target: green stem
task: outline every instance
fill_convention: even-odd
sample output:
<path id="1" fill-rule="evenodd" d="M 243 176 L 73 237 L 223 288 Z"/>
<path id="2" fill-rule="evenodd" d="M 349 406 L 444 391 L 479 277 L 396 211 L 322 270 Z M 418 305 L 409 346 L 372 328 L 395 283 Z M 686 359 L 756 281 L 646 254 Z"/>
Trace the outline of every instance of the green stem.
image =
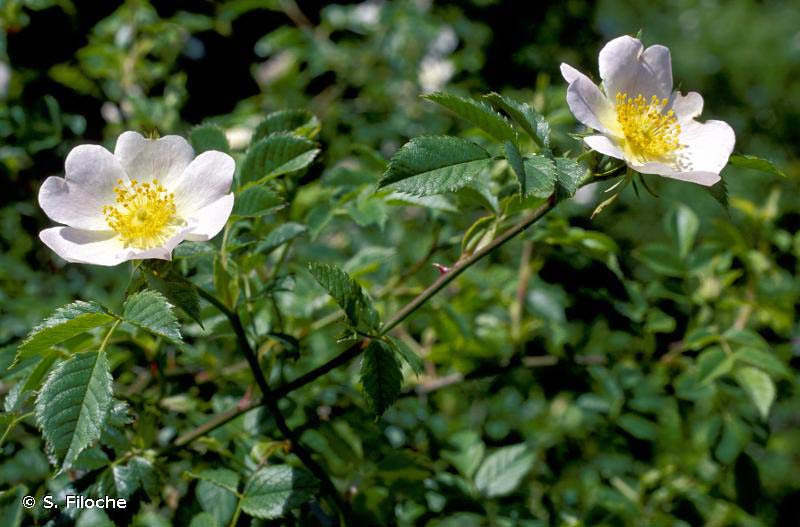
<path id="1" fill-rule="evenodd" d="M 260 402 L 273 417 L 279 430 L 283 436 L 291 442 L 293 451 L 300 460 L 320 481 L 325 491 L 332 500 L 341 517 L 349 518 L 350 516 L 348 508 L 325 471 L 313 458 L 294 432 L 288 425 L 278 405 L 278 399 L 268 384 L 254 350 L 250 344 L 240 318 L 237 313 L 231 310 L 218 299 L 203 289 L 198 288 L 199 295 L 217 308 L 227 317 L 235 333 L 239 349 L 244 355 L 248 363 L 263 396 Z"/>
<path id="2" fill-rule="evenodd" d="M 98 352 L 104 351 L 112 335 L 116 329 L 122 321 L 121 319 L 117 319 L 113 324 L 104 338 L 99 348 Z"/>
<path id="3" fill-rule="evenodd" d="M 488 244 L 468 257 L 461 260 L 388 320 L 380 335 L 384 335 L 420 307 L 462 272 L 485 256 L 535 223 L 555 206 L 555 199 L 551 196 L 549 200 Z M 289 393 L 306 385 L 323 375 L 360 355 L 366 347 L 369 339 L 362 339 L 322 365 L 275 389 L 271 394 L 277 398 L 283 398 Z M 212 419 L 192 430 L 179 436 L 175 442 L 175 446 L 182 446 L 190 443 L 194 440 L 263 403 L 259 400 L 254 400 L 246 404 L 238 406 L 216 415 Z M 199 288 L 200 294 L 224 313 L 230 311 L 219 300 Z"/>
<path id="4" fill-rule="evenodd" d="M 15 428 L 18 423 L 23 420 L 34 415 L 34 412 L 29 412 L 31 413 L 24 414 L 13 419 L 8 425 L 0 438 L 0 447 L 1 449 L 5 440 L 12 429 Z"/>

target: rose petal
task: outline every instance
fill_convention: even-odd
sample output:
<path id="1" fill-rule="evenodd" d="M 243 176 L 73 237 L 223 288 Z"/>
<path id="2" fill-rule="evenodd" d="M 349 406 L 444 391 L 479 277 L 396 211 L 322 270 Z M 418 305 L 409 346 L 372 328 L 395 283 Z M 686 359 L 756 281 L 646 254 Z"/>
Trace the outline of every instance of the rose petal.
<path id="1" fill-rule="evenodd" d="M 674 179 L 693 183 L 705 186 L 711 186 L 722 179 L 719 174 L 712 172 L 694 171 L 692 172 L 676 172 L 665 174 L 662 176 Z"/>
<path id="2" fill-rule="evenodd" d="M 184 138 L 172 135 L 163 137 L 159 139 L 147 139 L 135 132 L 128 131 L 120 135 L 117 142 L 114 154 L 130 178 L 143 182 L 158 179 L 166 188 L 171 189 L 175 182 L 194 158 L 194 152 L 191 146 Z"/>
<path id="3" fill-rule="evenodd" d="M 691 121 L 702 113 L 703 105 L 703 98 L 698 92 L 689 92 L 685 97 L 679 92 L 675 92 L 672 98 L 672 102 L 668 107 L 674 111 L 680 125 L 684 125 L 687 121 Z"/>
<path id="4" fill-rule="evenodd" d="M 129 248 L 126 250 L 125 259 L 128 260 L 134 259 L 138 260 L 143 259 L 153 259 L 172 260 L 172 252 L 177 245 L 186 239 L 192 228 L 187 226 L 178 232 L 163 245 L 159 247 L 145 250 Z"/>
<path id="5" fill-rule="evenodd" d="M 735 134 L 732 128 L 726 123 L 722 121 L 711 120 L 704 123 L 693 121 L 681 127 L 680 143 L 685 146 L 681 151 L 681 168 L 688 172 L 709 172 L 718 174 L 726 165 L 735 143 Z"/>
<path id="6" fill-rule="evenodd" d="M 592 135 L 584 138 L 584 140 L 590 148 L 602 154 L 619 159 L 624 159 L 624 154 L 622 150 L 607 137 L 603 135 Z"/>
<path id="7" fill-rule="evenodd" d="M 195 226 L 190 233 L 186 235 L 186 239 L 190 241 L 204 241 L 209 240 L 218 234 L 224 227 L 231 213 L 234 203 L 234 194 L 230 193 L 197 211 L 195 217 L 188 221 Z"/>
<path id="8" fill-rule="evenodd" d="M 613 100 L 618 93 L 626 93 L 629 97 L 634 98 L 640 94 L 647 99 L 654 95 L 661 99 L 670 97 L 673 83 L 669 48 L 658 45 L 652 46 L 643 51 L 642 42 L 629 36 L 623 36 L 610 41 L 601 51 L 599 55 L 599 70 L 607 96 Z"/>
<path id="9" fill-rule="evenodd" d="M 125 171 L 113 154 L 100 145 L 80 145 L 70 151 L 65 161 L 65 178 L 71 185 L 79 188 L 87 194 L 93 196 L 96 202 L 105 204 L 112 203 L 116 197 L 113 191 L 119 179 L 126 181 L 127 177 Z"/>
<path id="10" fill-rule="evenodd" d="M 114 231 L 96 231 L 77 229 L 70 227 L 55 227 L 41 231 L 39 236 L 42 242 L 67 262 L 92 264 L 106 266 L 113 266 L 125 261 L 122 242 Z"/>
<path id="11" fill-rule="evenodd" d="M 44 182 L 39 191 L 38 198 L 39 205 L 48 217 L 56 222 L 80 229 L 99 230 L 108 229 L 108 225 L 102 211 L 103 207 L 107 202 L 95 195 L 91 194 L 76 184 L 59 177 L 51 176 Z"/>
<path id="12" fill-rule="evenodd" d="M 575 68 L 563 62 L 560 66 L 560 70 L 564 79 L 569 85 L 579 78 L 584 78 L 590 82 L 592 80 L 587 76 Z"/>
<path id="13" fill-rule="evenodd" d="M 186 218 L 195 216 L 198 210 L 218 200 L 228 193 L 231 185 L 235 168 L 235 163 L 232 157 L 224 153 L 216 151 L 207 151 L 196 157 L 176 181 L 172 188 L 175 195 L 175 204 L 180 215 Z"/>
<path id="14" fill-rule="evenodd" d="M 589 127 L 602 132 L 609 132 L 614 128 L 615 116 L 613 109 L 610 103 L 595 84 L 589 81 L 587 77 L 583 76 L 575 79 L 569 86 L 567 92 L 567 100 L 569 108 L 578 121 Z"/>

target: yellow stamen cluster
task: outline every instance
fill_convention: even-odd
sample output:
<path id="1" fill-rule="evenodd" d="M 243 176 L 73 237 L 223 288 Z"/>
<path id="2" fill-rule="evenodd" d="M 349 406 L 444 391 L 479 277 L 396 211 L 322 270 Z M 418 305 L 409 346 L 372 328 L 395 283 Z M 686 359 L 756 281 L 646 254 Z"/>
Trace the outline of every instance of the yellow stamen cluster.
<path id="1" fill-rule="evenodd" d="M 169 192 L 155 179 L 150 182 L 141 183 L 134 179 L 127 185 L 120 178 L 114 191 L 116 195 L 116 205 L 103 206 L 103 212 L 110 227 L 120 235 L 126 245 L 141 249 L 150 249 L 164 244 L 170 237 L 176 224 L 174 194 Z"/>
<path id="2" fill-rule="evenodd" d="M 669 100 L 654 96 L 648 101 L 640 94 L 635 98 L 629 97 L 627 93 L 617 93 L 616 98 L 616 112 L 618 121 L 626 141 L 626 150 L 642 162 L 662 160 L 680 148 L 679 138 L 681 129 L 673 110 L 663 111 Z"/>

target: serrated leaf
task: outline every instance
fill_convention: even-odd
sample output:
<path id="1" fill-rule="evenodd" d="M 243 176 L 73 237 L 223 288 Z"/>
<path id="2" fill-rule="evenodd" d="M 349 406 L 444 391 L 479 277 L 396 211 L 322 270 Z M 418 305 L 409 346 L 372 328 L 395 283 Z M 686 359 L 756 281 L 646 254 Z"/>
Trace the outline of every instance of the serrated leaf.
<path id="1" fill-rule="evenodd" d="M 196 472 L 187 473 L 187 476 L 197 479 L 207 481 L 226 489 L 235 494 L 238 492 L 239 474 L 231 470 L 222 468 L 224 469 L 209 469 Z"/>
<path id="2" fill-rule="evenodd" d="M 139 481 L 139 485 L 152 500 L 160 495 L 160 489 L 157 472 L 152 462 L 144 457 L 139 456 L 135 456 L 129 461 L 128 465 L 135 474 Z"/>
<path id="3" fill-rule="evenodd" d="M 40 324 L 33 328 L 26 338 L 20 345 L 15 359 L 14 364 L 25 358 L 46 350 L 53 346 L 89 330 L 106 325 L 116 319 L 107 310 L 97 303 L 92 302 L 76 301 L 66 306 L 59 308 Z"/>
<path id="4" fill-rule="evenodd" d="M 525 172 L 525 168 L 522 156 L 517 147 L 512 141 L 505 141 L 503 146 L 505 151 L 507 160 L 518 180 L 521 196 L 525 197 L 527 194 L 527 177 Z"/>
<path id="5" fill-rule="evenodd" d="M 584 167 L 575 160 L 568 158 L 555 158 L 556 172 L 557 176 L 556 180 L 555 191 L 556 201 L 560 201 L 572 197 L 579 187 L 581 180 L 586 172 Z"/>
<path id="6" fill-rule="evenodd" d="M 342 308 L 352 325 L 357 328 L 364 327 L 372 331 L 378 331 L 380 327 L 380 321 L 377 313 L 371 301 L 359 284 L 346 273 L 333 265 L 310 263 L 309 270 L 320 285 L 325 288 L 337 304 Z"/>
<path id="7" fill-rule="evenodd" d="M 388 168 L 378 184 L 378 188 L 388 188 L 418 196 L 425 196 L 458 190 L 468 184 L 479 174 L 490 166 L 491 160 L 488 152 L 474 143 L 460 138 L 448 136 L 421 136 L 413 139 L 407 143 L 391 158 Z"/>
<path id="8" fill-rule="evenodd" d="M 182 310 L 202 327 L 203 326 L 200 309 L 199 295 L 194 285 L 188 280 L 167 265 L 160 265 L 156 264 L 149 268 L 146 277 L 148 286 L 159 292 L 173 305 L 178 307 Z"/>
<path id="9" fill-rule="evenodd" d="M 389 337 L 388 339 L 393 348 L 413 370 L 418 376 L 423 372 L 424 366 L 422 359 L 407 345 L 402 341 Z"/>
<path id="10" fill-rule="evenodd" d="M 82 451 L 100 438 L 101 432 L 112 405 L 112 381 L 105 352 L 87 352 L 74 355 L 57 367 L 50 375 L 38 395 L 35 407 L 36 419 L 46 441 L 48 451 L 54 462 L 62 465 L 62 469 L 68 469 Z"/>
<path id="11" fill-rule="evenodd" d="M 25 403 L 34 391 L 38 390 L 42 380 L 49 371 L 57 356 L 54 352 L 44 356 L 35 367 L 31 368 L 29 373 L 18 381 L 7 395 L 4 404 L 5 411 L 9 413 L 13 413 L 19 410 Z"/>
<path id="12" fill-rule="evenodd" d="M 518 444 L 501 448 L 488 456 L 480 466 L 475 476 L 475 484 L 477 488 L 485 497 L 497 497 L 507 495 L 514 491 L 533 466 L 535 456 L 525 444 Z"/>
<path id="13" fill-rule="evenodd" d="M 314 114 L 307 110 L 299 109 L 290 109 L 271 113 L 259 124 L 254 133 L 252 141 L 257 141 L 271 134 L 279 132 L 289 132 L 312 139 L 318 134 L 321 128 L 321 124 L 318 118 Z"/>
<path id="14" fill-rule="evenodd" d="M 125 433 L 126 426 L 133 421 L 128 412 L 128 404 L 122 401 L 114 401 L 113 405 L 108 415 L 105 425 L 101 434 L 100 441 L 103 445 L 110 447 L 119 454 L 127 451 L 131 445 Z"/>
<path id="15" fill-rule="evenodd" d="M 125 301 L 123 312 L 123 320 L 177 344 L 181 344 L 182 340 L 179 325 L 170 305 L 162 294 L 153 290 L 145 290 L 130 297 Z"/>
<path id="16" fill-rule="evenodd" d="M 392 405 L 399 395 L 402 383 L 402 371 L 396 354 L 388 345 L 374 338 L 365 349 L 360 372 L 361 381 L 376 417 L 382 415 L 388 407 Z"/>
<path id="17" fill-rule="evenodd" d="M 529 155 L 524 157 L 525 170 L 526 176 L 526 188 L 528 194 L 538 197 L 547 197 L 553 192 L 557 173 L 555 161 L 551 158 L 543 155 Z"/>
<path id="18" fill-rule="evenodd" d="M 774 376 L 788 378 L 792 375 L 791 371 L 783 362 L 770 352 L 752 347 L 744 347 L 733 353 L 736 361 L 756 367 Z"/>
<path id="19" fill-rule="evenodd" d="M 740 386 L 746 391 L 757 408 L 762 418 L 767 419 L 771 406 L 774 401 L 776 393 L 775 385 L 769 375 L 763 371 L 757 368 L 748 366 L 737 369 L 734 375 Z"/>
<path id="20" fill-rule="evenodd" d="M 550 144 L 550 127 L 545 118 L 526 103 L 492 92 L 484 96 L 485 98 L 508 114 L 533 140 L 539 146 L 545 148 L 549 148 Z"/>
<path id="21" fill-rule="evenodd" d="M 292 509 L 308 501 L 317 490 L 318 485 L 316 480 L 306 471 L 284 465 L 266 467 L 259 470 L 251 477 L 246 486 L 241 503 L 241 507 L 244 512 L 254 517 L 264 519 L 273 519 L 282 517 Z"/>
<path id="22" fill-rule="evenodd" d="M 286 243 L 306 233 L 309 229 L 304 225 L 292 222 L 288 222 L 280 225 L 274 229 L 261 241 L 256 246 L 253 252 L 268 254 L 277 248 Z"/>
<path id="23" fill-rule="evenodd" d="M 253 185 L 245 188 L 237 193 L 232 214 L 234 216 L 243 218 L 248 217 L 259 217 L 279 209 L 286 205 L 279 195 L 267 189 L 260 185 Z"/>
<path id="24" fill-rule="evenodd" d="M 195 489 L 195 495 L 203 510 L 213 515 L 219 525 L 228 525 L 233 517 L 239 500 L 238 496 L 227 489 L 206 480 L 200 480 Z"/>
<path id="25" fill-rule="evenodd" d="M 457 96 L 440 92 L 424 95 L 423 97 L 448 109 L 460 117 L 485 131 L 499 141 L 516 141 L 516 134 L 513 128 L 507 120 L 490 106 L 482 101 Z"/>
<path id="26" fill-rule="evenodd" d="M 206 151 L 214 150 L 227 153 L 231 150 L 224 132 L 219 126 L 210 123 L 197 126 L 190 131 L 189 136 L 189 140 L 197 155 Z"/>
<path id="27" fill-rule="evenodd" d="M 248 150 L 242 163 L 240 183 L 261 182 L 297 171 L 309 165 L 320 151 L 314 142 L 304 137 L 282 132 L 270 135 L 252 144 Z"/>
<path id="28" fill-rule="evenodd" d="M 755 170 L 780 177 L 787 177 L 775 164 L 768 160 L 754 155 L 734 154 L 729 157 L 729 162 L 731 165 Z"/>
<path id="29" fill-rule="evenodd" d="M 111 461 L 106 453 L 98 446 L 94 446 L 81 451 L 73 465 L 74 469 L 87 471 L 94 470 L 110 465 Z"/>

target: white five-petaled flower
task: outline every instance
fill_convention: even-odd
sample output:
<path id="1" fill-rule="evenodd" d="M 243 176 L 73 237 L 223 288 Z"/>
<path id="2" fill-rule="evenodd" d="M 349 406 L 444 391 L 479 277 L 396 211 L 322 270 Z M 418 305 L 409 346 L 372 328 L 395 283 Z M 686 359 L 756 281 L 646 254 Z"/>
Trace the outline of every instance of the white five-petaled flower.
<path id="1" fill-rule="evenodd" d="M 639 40 L 628 36 L 622 36 L 609 42 L 599 53 L 599 72 L 603 82 L 603 92 L 586 76 L 567 64 L 561 64 L 562 75 L 568 83 L 567 101 L 571 111 L 581 123 L 600 133 L 583 138 L 591 148 L 605 155 L 624 160 L 630 168 L 641 173 L 659 175 L 709 186 L 720 180 L 719 173 L 726 164 L 735 143 L 734 131 L 726 122 L 712 120 L 702 123 L 695 120 L 702 112 L 703 100 L 700 94 L 692 91 L 685 96 L 673 90 L 670 50 L 657 44 L 645 49 Z"/>
<path id="2" fill-rule="evenodd" d="M 234 160 L 227 154 L 216 151 L 207 151 L 196 157 L 191 145 L 180 136 L 166 136 L 156 140 L 146 139 L 136 132 L 125 132 L 118 139 L 113 154 L 99 145 L 81 145 L 73 149 L 65 160 L 65 178 L 50 176 L 39 190 L 39 205 L 51 219 L 66 226 L 44 229 L 40 234 L 41 241 L 68 262 L 113 266 L 127 260 L 152 258 L 169 260 L 173 249 L 183 240 L 202 241 L 211 239 L 223 228 L 232 210 L 234 197 L 229 191 L 235 168 Z"/>

